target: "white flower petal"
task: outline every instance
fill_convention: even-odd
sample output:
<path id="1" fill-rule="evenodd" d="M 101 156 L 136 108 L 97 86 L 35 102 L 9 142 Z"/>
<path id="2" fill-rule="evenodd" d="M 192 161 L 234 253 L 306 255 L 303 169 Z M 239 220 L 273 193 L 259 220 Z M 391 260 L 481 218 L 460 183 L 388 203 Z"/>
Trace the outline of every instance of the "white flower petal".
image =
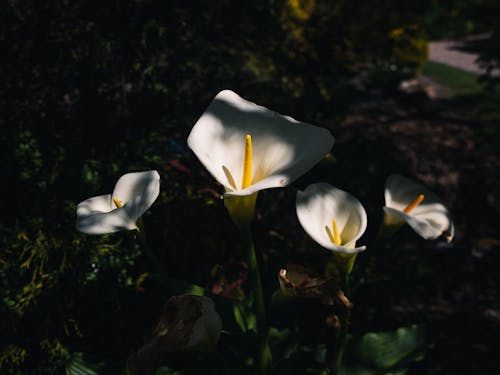
<path id="1" fill-rule="evenodd" d="M 222 184 L 229 193 L 235 195 L 250 195 L 262 189 L 285 186 L 303 174 L 321 159 L 332 147 L 334 140 L 329 131 L 306 123 L 299 122 L 290 117 L 282 115 L 246 100 L 229 90 L 224 90 L 217 95 L 193 128 L 188 138 L 188 144 L 202 163 L 218 182 Z M 244 159 L 245 139 L 246 134 L 251 134 L 253 147 L 252 178 L 252 185 L 245 189 L 241 189 Z"/>
<path id="2" fill-rule="evenodd" d="M 100 234 L 111 233 L 123 230 L 132 230 L 137 228 L 136 222 L 142 215 L 154 202 L 159 194 L 160 185 L 159 182 L 160 178 L 158 172 L 154 171 L 127 173 L 119 178 L 112 194 L 90 198 L 80 203 L 77 207 L 77 212 L 76 229 L 87 234 Z M 124 205 L 120 208 L 116 207 L 113 198 L 117 199 Z"/>
<path id="3" fill-rule="evenodd" d="M 306 232 L 319 244 L 323 247 L 334 251 L 348 253 L 356 253 L 365 250 L 365 246 L 355 248 L 355 243 L 362 235 L 366 229 L 367 223 L 367 215 L 361 203 L 354 197 L 350 194 L 334 187 L 326 183 L 317 183 L 309 186 L 303 191 L 298 191 L 296 207 L 298 219 Z M 332 229 L 332 220 L 335 219 L 340 232 L 341 239 L 344 244 L 341 246 L 335 244 L 331 241 L 327 231 Z"/>
<path id="4" fill-rule="evenodd" d="M 77 211 L 83 215 L 95 212 L 108 212 L 116 208 L 113 204 L 111 194 L 106 194 L 108 195 L 103 195 L 89 198 L 81 203 L 77 206 Z"/>
<path id="5" fill-rule="evenodd" d="M 129 173 L 120 177 L 115 186 L 112 198 L 116 198 L 121 201 L 123 205 L 127 208 L 129 214 L 137 220 L 152 205 L 159 195 L 160 187 L 160 177 L 157 171 L 153 170 L 148 171 Z"/>
<path id="6" fill-rule="evenodd" d="M 437 196 L 422 185 L 400 175 L 390 175 L 386 182 L 385 193 L 385 205 L 384 212 L 394 221 L 394 217 L 405 221 L 420 235 L 426 239 L 434 239 L 444 234 L 449 241 L 453 238 L 454 232 L 454 228 L 450 213 Z M 402 211 L 420 194 L 424 194 L 424 200 L 407 215 Z"/>
<path id="7" fill-rule="evenodd" d="M 77 207 L 76 229 L 81 232 L 95 235 L 100 234 L 113 233 L 124 229 L 131 230 L 136 228 L 135 220 L 130 217 L 128 212 L 124 208 L 118 209 L 120 208 L 111 209 L 111 199 L 112 199 L 110 194 L 90 198 L 80 203 Z"/>
<path id="8" fill-rule="evenodd" d="M 423 202 L 412 211 L 412 213 L 417 213 L 424 205 L 428 206 L 431 204 L 437 204 L 444 207 L 438 197 L 424 186 L 401 175 L 393 174 L 388 177 L 385 187 L 385 202 L 386 206 L 402 211 L 420 194 L 424 194 L 425 197 Z"/>

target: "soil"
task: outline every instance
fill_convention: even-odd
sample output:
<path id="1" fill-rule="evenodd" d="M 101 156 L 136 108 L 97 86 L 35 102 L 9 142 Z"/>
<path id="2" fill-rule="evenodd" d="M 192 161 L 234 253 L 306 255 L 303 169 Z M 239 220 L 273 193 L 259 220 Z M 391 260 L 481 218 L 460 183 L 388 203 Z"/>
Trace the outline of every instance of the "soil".
<path id="1" fill-rule="evenodd" d="M 337 139 L 333 151 L 338 163 L 336 175 L 341 176 L 360 175 L 359 180 L 350 183 L 360 197 L 374 205 L 366 210 L 379 215 L 383 197 L 380 191 L 386 177 L 391 173 L 399 173 L 418 180 L 437 193 L 453 213 L 456 231 L 452 245 L 442 241 L 424 241 L 408 229 L 401 231 L 390 246 L 376 254 L 367 249 L 365 258 L 359 260 L 357 273 L 361 280 L 356 289 L 352 331 L 366 331 L 375 327 L 381 330 L 417 323 L 427 323 L 432 337 L 425 360 L 417 364 L 411 373 L 440 374 L 458 373 L 479 374 L 496 372 L 500 365 L 500 359 L 496 354 L 500 341 L 500 273 L 500 238 L 498 228 L 500 216 L 500 186 L 498 179 L 500 156 L 494 141 L 499 139 L 498 118 L 486 121 L 476 118 L 470 104 L 456 101 L 431 101 L 421 94 L 384 95 L 379 93 L 353 105 L 340 123 L 332 121 L 330 126 Z"/>

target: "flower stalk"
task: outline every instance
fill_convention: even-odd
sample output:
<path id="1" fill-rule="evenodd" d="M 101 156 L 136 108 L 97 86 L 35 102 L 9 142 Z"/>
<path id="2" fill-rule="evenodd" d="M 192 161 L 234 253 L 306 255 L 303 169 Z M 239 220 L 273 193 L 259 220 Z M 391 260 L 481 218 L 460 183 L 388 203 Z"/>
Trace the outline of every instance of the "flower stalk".
<path id="1" fill-rule="evenodd" d="M 254 216 L 257 193 L 248 196 L 224 196 L 224 203 L 233 221 L 240 231 L 242 238 L 246 256 L 248 263 L 248 278 L 253 295 L 254 303 L 254 311 L 256 315 L 258 344 L 258 351 L 255 356 L 256 364 L 256 374 L 268 374 L 271 363 L 271 352 L 268 343 L 268 329 L 263 291 L 257 258 L 253 241 L 251 230 L 251 222 Z"/>
<path id="2" fill-rule="evenodd" d="M 268 330 L 261 280 L 251 232 L 251 228 L 258 192 L 265 189 L 282 187 L 286 186 L 306 172 L 319 161 L 332 147 L 334 139 L 328 130 L 298 121 L 289 116 L 284 116 L 266 108 L 246 100 L 230 90 L 224 90 L 217 95 L 193 127 L 188 138 L 188 145 L 211 174 L 225 188 L 224 204 L 237 227 L 241 232 L 249 264 L 248 277 L 254 296 L 254 307 L 257 318 L 257 331 L 259 347 L 256 359 L 256 373 L 266 374 L 269 370 L 271 363 L 271 353 L 267 342 Z M 303 147 L 313 143 L 315 147 Z"/>
<path id="3" fill-rule="evenodd" d="M 342 367 L 342 363 L 344 355 L 346 345 L 347 341 L 347 334 L 349 329 L 350 321 L 350 309 L 345 309 L 343 313 L 339 314 L 340 322 L 340 330 L 337 339 L 336 350 L 333 358 L 334 360 L 331 366 L 335 375 L 339 374 Z M 349 275 L 346 274 L 343 283 L 342 288 L 345 294 L 348 299 L 350 298 L 350 290 Z"/>
<path id="4" fill-rule="evenodd" d="M 267 374 L 269 371 L 271 363 L 271 352 L 268 343 L 268 329 L 263 292 L 258 263 L 251 232 L 251 227 L 249 226 L 241 231 L 248 261 L 248 273 L 251 289 L 253 291 L 254 307 L 257 323 L 258 351 L 256 357 L 256 373 L 261 374 Z"/>
<path id="5" fill-rule="evenodd" d="M 173 279 L 168 276 L 168 272 L 166 268 L 151 248 L 147 242 L 144 226 L 142 218 L 137 221 L 137 229 L 135 232 L 135 236 L 139 242 L 142 250 L 157 273 L 160 281 L 164 284 L 170 293 L 179 295 L 180 294 L 186 294 L 198 296 L 202 296 L 206 294 L 206 290 L 202 287 L 197 285 L 188 283 L 181 280 Z"/>

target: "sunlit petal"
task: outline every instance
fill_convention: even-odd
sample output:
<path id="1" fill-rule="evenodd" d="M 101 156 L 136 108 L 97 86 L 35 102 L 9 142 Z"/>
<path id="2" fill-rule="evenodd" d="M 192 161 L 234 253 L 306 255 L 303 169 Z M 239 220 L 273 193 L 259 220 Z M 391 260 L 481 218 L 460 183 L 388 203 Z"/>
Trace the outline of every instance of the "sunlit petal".
<path id="1" fill-rule="evenodd" d="M 153 170 L 149 171 L 129 173 L 120 177 L 115 186 L 113 193 L 113 198 L 119 199 L 134 220 L 135 221 L 144 214 L 145 211 L 152 205 L 159 195 L 160 187 L 160 177 L 157 171 Z"/>
<path id="2" fill-rule="evenodd" d="M 193 128 L 188 139 L 188 145 L 215 179 L 225 187 L 227 194 L 234 195 L 250 195 L 263 189 L 286 186 L 316 164 L 332 147 L 334 139 L 328 130 L 295 120 L 248 101 L 229 90 L 224 90 L 217 95 Z M 252 175 L 251 185 L 243 189 L 241 185 L 245 155 L 245 137 L 251 134 L 253 150 Z"/>
<path id="3" fill-rule="evenodd" d="M 390 175 L 386 182 L 385 193 L 385 205 L 384 210 L 386 217 L 386 222 L 391 223 L 406 222 L 421 236 L 426 239 L 434 239 L 444 235 L 449 242 L 453 238 L 454 232 L 454 228 L 450 213 L 437 196 L 422 185 L 409 179 L 399 175 Z M 402 211 L 417 197 L 421 194 L 425 196 L 421 203 L 407 214 Z"/>
<path id="4" fill-rule="evenodd" d="M 113 194 L 104 195 L 90 198 L 80 203 L 77 207 L 76 229 L 87 234 L 100 234 L 111 233 L 123 230 L 132 230 L 137 228 L 136 222 L 142 215 L 154 202 L 159 194 L 159 174 L 155 171 L 147 171 L 125 174 L 119 179 L 114 189 Z M 123 207 L 119 207 L 115 202 L 119 202 Z"/>
<path id="5" fill-rule="evenodd" d="M 326 183 L 317 183 L 309 186 L 303 191 L 298 191 L 297 196 L 296 208 L 298 218 L 305 231 L 319 244 L 323 247 L 333 251 L 345 253 L 356 253 L 365 250 L 365 246 L 356 247 L 355 243 L 362 236 L 366 229 L 367 223 L 367 217 L 366 212 L 360 202 L 350 194 L 334 187 Z M 328 232 L 332 227 L 332 221 L 334 218 L 340 233 L 342 245 L 336 245 L 332 240 Z"/>

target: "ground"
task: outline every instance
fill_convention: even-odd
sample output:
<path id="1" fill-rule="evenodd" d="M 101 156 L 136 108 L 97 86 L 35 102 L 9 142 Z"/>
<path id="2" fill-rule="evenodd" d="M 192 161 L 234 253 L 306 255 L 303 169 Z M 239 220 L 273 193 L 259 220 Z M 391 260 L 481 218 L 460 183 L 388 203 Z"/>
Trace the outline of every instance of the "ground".
<path id="1" fill-rule="evenodd" d="M 462 98 L 442 101 L 430 100 L 422 94 L 385 96 L 378 94 L 352 105 L 344 119 L 330 124 L 337 140 L 334 152 L 340 169 L 335 175 L 339 178 L 355 171 L 361 176 L 355 187 L 368 201 L 382 203 L 381 185 L 384 177 L 393 172 L 414 176 L 440 195 L 453 213 L 456 227 L 456 235 L 451 246 L 442 241 L 424 242 L 408 231 L 400 233 L 390 249 L 377 249 L 378 255 L 367 250 L 365 260 L 360 263 L 359 276 L 363 273 L 361 264 L 376 264 L 358 286 L 355 304 L 353 330 L 380 329 L 393 325 L 424 322 L 432 326 L 435 337 L 426 359 L 413 370 L 415 374 L 479 373 L 494 372 L 500 364 L 499 360 L 493 353 L 500 343 L 500 297 L 498 293 L 500 254 L 500 240 L 498 232 L 500 189 L 498 178 L 500 159 L 498 152 L 499 118 L 487 120 L 482 119 L 473 101 Z M 379 208 L 370 206 L 369 211 L 376 213 Z M 374 315 L 367 319 L 367 312 Z"/>

